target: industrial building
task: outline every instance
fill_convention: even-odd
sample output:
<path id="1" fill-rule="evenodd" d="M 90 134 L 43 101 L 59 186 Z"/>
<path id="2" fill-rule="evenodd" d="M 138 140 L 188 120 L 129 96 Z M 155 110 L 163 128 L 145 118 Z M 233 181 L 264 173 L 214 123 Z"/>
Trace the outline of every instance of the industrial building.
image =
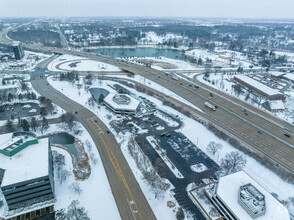
<path id="1" fill-rule="evenodd" d="M 24 54 L 23 48 L 21 42 L 15 41 L 17 42 L 14 42 L 13 46 L 13 50 L 15 57 L 16 60 L 21 60 L 23 58 Z"/>
<path id="2" fill-rule="evenodd" d="M 52 154 L 48 138 L 38 139 L 33 133 L 27 132 L 17 132 L 6 134 L 0 136 L 0 189 L 1 187 L 0 196 L 4 198 L 4 206 L 0 208 L 0 219 L 31 219 L 52 213 L 54 210 L 54 191 L 53 168 Z"/>
<path id="3" fill-rule="evenodd" d="M 241 76 L 235 76 L 234 79 L 235 80 L 240 83 L 249 88 L 270 99 L 271 100 L 282 100 L 285 98 L 283 94 L 257 81 L 249 77 L 244 75 L 239 75 Z"/>

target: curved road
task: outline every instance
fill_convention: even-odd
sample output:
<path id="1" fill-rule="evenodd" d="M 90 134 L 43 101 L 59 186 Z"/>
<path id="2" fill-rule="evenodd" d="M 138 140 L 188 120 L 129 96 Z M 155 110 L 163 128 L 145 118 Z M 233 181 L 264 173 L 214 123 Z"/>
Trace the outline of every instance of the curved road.
<path id="1" fill-rule="evenodd" d="M 191 84 L 184 80 L 174 80 L 163 72 L 151 68 L 105 56 L 78 51 L 71 51 L 58 48 L 50 48 L 38 45 L 24 43 L 23 45 L 25 49 L 46 53 L 68 54 L 73 55 L 80 56 L 117 66 L 127 72 L 141 75 L 148 79 L 156 82 L 174 92 L 203 110 L 202 116 L 215 125 L 246 145 L 250 149 L 259 153 L 264 157 L 268 158 L 277 166 L 279 166 L 294 174 L 294 135 L 289 138 L 283 135 L 287 132 L 283 128 L 285 122 L 267 114 L 267 118 L 259 116 L 259 110 L 254 108 L 249 110 L 252 112 L 247 116 L 239 109 L 244 108 L 231 101 L 231 98 L 228 99 L 221 96 L 215 95 L 209 99 L 209 92 L 214 90 L 210 88 L 195 90 Z M 203 106 L 207 100 L 220 107 L 215 111 L 211 111 Z M 6 36 L 5 30 L 0 35 L 1 42 L 9 45 L 12 43 Z M 287 127 L 294 131 L 294 127 L 287 123 Z M 200 113 L 194 109 L 195 115 Z M 262 131 L 262 134 L 258 133 L 258 129 Z M 271 122 L 276 121 L 276 123 Z"/>
<path id="2" fill-rule="evenodd" d="M 91 136 L 98 150 L 111 188 L 115 200 L 121 217 L 123 219 L 129 220 L 133 219 L 136 220 L 143 219 L 150 220 L 156 218 L 145 197 L 120 149 L 120 148 L 114 137 L 111 133 L 107 133 L 108 129 L 104 123 L 92 112 L 81 105 L 73 101 L 47 84 L 47 80 L 36 72 L 37 73 L 32 73 L 32 79 L 31 81 L 34 89 L 42 95 L 48 98 L 65 110 L 74 114 L 78 112 L 76 116 L 79 122 L 84 126 Z"/>

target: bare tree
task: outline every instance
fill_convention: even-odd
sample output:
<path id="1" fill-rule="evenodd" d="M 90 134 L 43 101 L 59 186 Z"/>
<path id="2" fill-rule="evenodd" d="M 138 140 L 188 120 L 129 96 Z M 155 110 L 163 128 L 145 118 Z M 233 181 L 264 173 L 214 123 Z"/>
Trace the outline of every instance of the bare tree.
<path id="1" fill-rule="evenodd" d="M 67 124 L 69 129 L 72 130 L 72 129 L 74 125 L 75 116 L 72 114 L 68 112 L 64 114 L 61 116 L 62 123 L 63 122 Z"/>
<path id="2" fill-rule="evenodd" d="M 35 117 L 32 117 L 30 124 L 32 129 L 33 129 L 35 132 L 38 127 L 38 124 Z"/>
<path id="3" fill-rule="evenodd" d="M 209 215 L 212 217 L 218 217 L 220 215 L 218 211 L 215 207 L 212 207 L 209 212 Z"/>
<path id="4" fill-rule="evenodd" d="M 98 160 L 96 156 L 92 151 L 90 154 L 90 159 L 93 163 L 95 166 L 98 162 Z"/>
<path id="5" fill-rule="evenodd" d="M 62 169 L 64 170 L 60 170 L 59 175 L 59 179 L 61 185 L 67 178 L 68 177 L 71 175 L 70 171 L 66 170 Z"/>
<path id="6" fill-rule="evenodd" d="M 232 151 L 234 152 L 227 153 L 223 159 L 221 161 L 221 165 L 220 165 L 226 175 L 230 173 L 236 172 L 240 170 L 246 165 L 247 161 L 244 155 L 236 151 Z"/>
<path id="7" fill-rule="evenodd" d="M 185 219 L 185 215 L 183 210 L 182 207 L 179 207 L 177 211 L 176 216 L 177 220 L 184 220 Z"/>
<path id="8" fill-rule="evenodd" d="M 75 194 L 81 195 L 81 194 L 83 191 L 81 188 L 79 183 L 75 182 L 73 183 L 69 186 L 70 190 L 71 188 Z"/>
<path id="9" fill-rule="evenodd" d="M 47 99 L 45 103 L 45 111 L 50 113 L 52 115 L 53 110 L 54 112 L 54 107 L 52 101 L 49 99 Z"/>
<path id="10" fill-rule="evenodd" d="M 85 78 L 86 81 L 84 82 L 88 85 L 92 85 L 93 75 L 92 74 L 88 74 Z"/>
<path id="11" fill-rule="evenodd" d="M 222 145 L 219 143 L 217 143 L 213 141 L 211 141 L 208 145 L 206 149 L 207 151 L 213 155 L 215 155 L 218 151 L 222 149 Z"/>
<path id="12" fill-rule="evenodd" d="M 87 214 L 84 207 L 79 207 L 79 201 L 77 200 L 73 200 L 69 206 L 68 205 L 68 210 L 66 214 L 66 220 L 90 220 L 90 219 Z"/>

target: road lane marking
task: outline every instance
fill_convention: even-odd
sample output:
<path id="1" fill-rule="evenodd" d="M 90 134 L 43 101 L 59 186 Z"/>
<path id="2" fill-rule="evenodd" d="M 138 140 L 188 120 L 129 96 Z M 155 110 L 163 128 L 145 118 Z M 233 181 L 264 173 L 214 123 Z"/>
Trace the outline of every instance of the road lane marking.
<path id="1" fill-rule="evenodd" d="M 123 182 L 125 187 L 127 190 L 138 212 L 140 219 L 143 219 L 136 202 L 135 201 L 131 191 L 125 178 L 118 162 L 115 156 L 103 138 L 98 130 L 89 119 L 86 119 L 88 123 L 95 131 L 101 140 L 108 154 L 109 158 L 117 172 L 117 173 Z M 134 214 L 133 211 L 132 214 Z M 93 118 L 92 119 L 93 121 Z"/>

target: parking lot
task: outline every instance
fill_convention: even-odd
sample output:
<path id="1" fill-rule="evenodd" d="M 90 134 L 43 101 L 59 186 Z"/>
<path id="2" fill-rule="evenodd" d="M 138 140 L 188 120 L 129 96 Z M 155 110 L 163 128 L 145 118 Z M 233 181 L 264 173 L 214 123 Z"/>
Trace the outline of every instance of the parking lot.
<path id="1" fill-rule="evenodd" d="M 213 178 L 215 173 L 220 167 L 212 160 L 184 135 L 179 130 L 183 124 L 179 117 L 176 115 L 172 115 L 157 109 L 155 105 L 147 99 L 143 97 L 139 97 L 144 104 L 141 107 L 141 112 L 137 115 L 141 115 L 139 117 L 118 115 L 116 120 L 112 121 L 111 124 L 117 132 L 124 131 L 128 131 L 134 134 L 136 141 L 143 151 L 148 157 L 160 176 L 169 180 L 175 188 L 174 191 L 174 195 L 179 204 L 193 213 L 197 214 L 199 211 L 190 199 L 186 190 L 187 185 L 193 182 L 200 185 L 202 178 Z M 168 158 L 181 174 L 184 178 L 178 178 L 146 138 L 146 137 L 152 136 L 156 141 L 158 146 L 165 151 Z M 207 169 L 202 172 L 196 172 L 191 169 L 192 165 L 203 164 Z"/>
<path id="2" fill-rule="evenodd" d="M 40 114 L 40 107 L 38 104 L 31 102 L 29 103 L 22 103 L 8 104 L 0 106 L 0 120 L 7 120 L 13 118 L 24 117 L 31 116 L 35 116 Z"/>

